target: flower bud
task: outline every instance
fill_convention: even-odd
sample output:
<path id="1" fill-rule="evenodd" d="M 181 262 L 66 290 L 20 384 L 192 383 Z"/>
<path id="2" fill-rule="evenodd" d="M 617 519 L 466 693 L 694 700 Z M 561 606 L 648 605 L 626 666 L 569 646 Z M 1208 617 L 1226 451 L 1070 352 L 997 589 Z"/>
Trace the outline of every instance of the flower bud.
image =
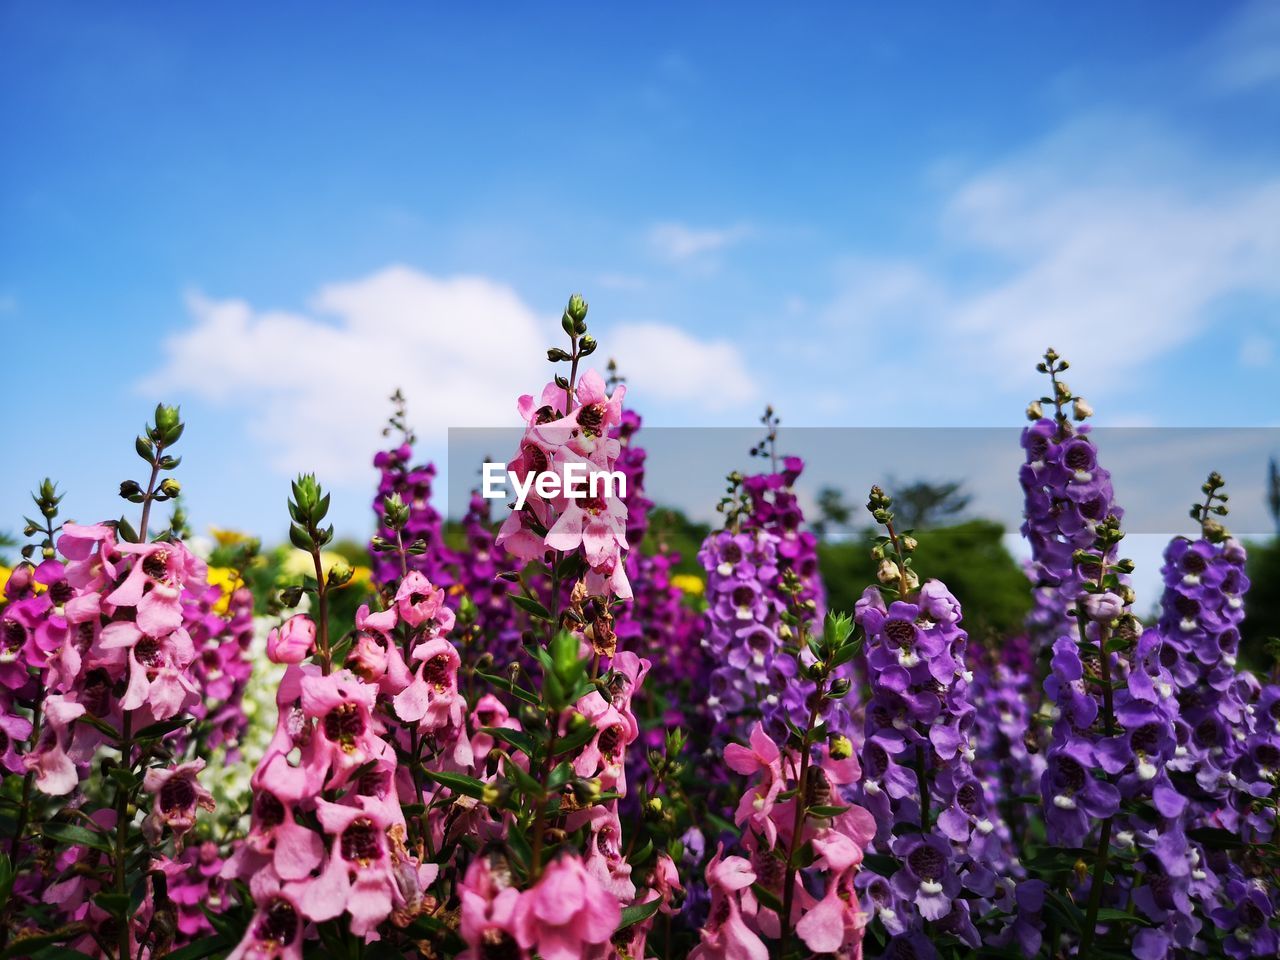
<path id="1" fill-rule="evenodd" d="M 888 584 L 894 583 L 900 579 L 900 572 L 899 568 L 895 562 L 886 558 L 880 562 L 877 572 L 877 578 L 881 583 Z"/>
<path id="2" fill-rule="evenodd" d="M 904 551 L 911 552 L 915 550 L 918 546 L 918 541 L 913 537 L 909 535 L 905 535 L 900 538 L 900 543 Z"/>
<path id="3" fill-rule="evenodd" d="M 173 498 L 178 496 L 181 491 L 181 484 L 174 478 L 170 477 L 164 479 L 160 485 L 160 491 L 168 497 Z"/>
<path id="4" fill-rule="evenodd" d="M 273 662 L 279 664 L 300 664 L 310 653 L 315 642 L 317 627 L 310 617 L 304 614 L 299 614 L 292 617 L 281 627 L 271 631 L 267 640 L 267 656 Z"/>
<path id="5" fill-rule="evenodd" d="M 1036 421 L 1042 419 L 1044 415 L 1043 408 L 1039 401 L 1034 401 L 1028 405 L 1026 412 L 1027 419 L 1031 421 Z"/>
<path id="6" fill-rule="evenodd" d="M 1076 421 L 1082 421 L 1093 415 L 1093 408 L 1082 398 L 1076 397 L 1073 402 L 1073 416 Z"/>
<path id="7" fill-rule="evenodd" d="M 830 738 L 828 742 L 830 756 L 834 760 L 843 760 L 847 759 L 853 755 L 853 745 L 848 737 L 841 735 L 837 735 Z"/>
<path id="8" fill-rule="evenodd" d="M 327 582 L 330 587 L 341 587 L 349 583 L 354 575 L 354 570 L 344 559 L 338 559 L 333 563 L 328 572 L 327 577 Z"/>
<path id="9" fill-rule="evenodd" d="M 1087 616 L 1092 620 L 1099 622 L 1109 622 L 1122 614 L 1124 610 L 1124 599 L 1112 591 L 1093 594 L 1086 594 L 1083 601 Z"/>
<path id="10" fill-rule="evenodd" d="M 570 297 L 566 311 L 567 315 L 576 323 L 580 323 L 585 320 L 588 310 L 588 304 L 580 294 L 575 293 Z"/>

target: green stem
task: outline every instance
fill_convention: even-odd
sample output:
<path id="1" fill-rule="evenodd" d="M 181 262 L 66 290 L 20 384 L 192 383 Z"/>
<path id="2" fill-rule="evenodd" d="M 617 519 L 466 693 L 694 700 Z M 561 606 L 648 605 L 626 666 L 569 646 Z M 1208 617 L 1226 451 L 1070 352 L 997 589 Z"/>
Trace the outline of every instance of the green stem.
<path id="1" fill-rule="evenodd" d="M 322 670 L 326 676 L 332 672 L 332 658 L 329 643 L 328 604 L 327 587 L 319 547 L 311 550 L 317 583 L 317 631 Z M 310 531 L 314 535 L 314 531 Z"/>
<path id="2" fill-rule="evenodd" d="M 126 857 L 129 822 L 128 810 L 129 800 L 129 791 L 122 782 L 118 787 L 116 801 L 116 832 L 114 858 L 115 892 L 127 897 Z M 121 764 L 124 770 L 131 771 L 132 737 L 132 711 L 126 710 L 123 714 L 121 749 Z M 127 913 L 120 926 L 118 960 L 129 960 L 131 949 L 131 918 Z"/>
<path id="3" fill-rule="evenodd" d="M 801 754 L 792 837 L 788 848 L 784 883 L 779 956 L 785 956 L 791 935 L 791 917 L 794 893 L 796 865 L 795 858 L 808 807 L 808 787 L 807 780 L 810 763 L 810 752 L 812 744 L 812 734 L 824 701 L 825 679 L 818 682 L 814 701 L 802 739 Z"/>
<path id="4" fill-rule="evenodd" d="M 1096 934 L 1097 917 L 1101 906 L 1105 883 L 1105 872 L 1108 864 L 1113 818 L 1108 816 L 1102 823 L 1095 859 L 1079 954 L 1080 960 L 1085 960 L 1089 957 Z M 1106 649 L 1108 632 L 1100 623 L 1098 644 L 1100 659 L 1100 678 L 1103 694 L 1103 720 L 1105 733 L 1109 737 L 1115 735 L 1115 721 L 1110 666 L 1110 656 Z M 1082 640 L 1087 639 L 1087 623 L 1081 598 L 1077 603 L 1077 617 Z M 1104 555 L 1099 564 L 1098 585 L 1102 584 L 1106 575 L 1107 563 Z"/>
<path id="5" fill-rule="evenodd" d="M 156 483 L 160 471 L 159 462 L 164 448 L 163 444 L 156 444 L 155 455 L 150 476 L 144 496 L 138 534 L 140 543 L 146 543 L 148 534 L 149 518 L 155 492 Z"/>

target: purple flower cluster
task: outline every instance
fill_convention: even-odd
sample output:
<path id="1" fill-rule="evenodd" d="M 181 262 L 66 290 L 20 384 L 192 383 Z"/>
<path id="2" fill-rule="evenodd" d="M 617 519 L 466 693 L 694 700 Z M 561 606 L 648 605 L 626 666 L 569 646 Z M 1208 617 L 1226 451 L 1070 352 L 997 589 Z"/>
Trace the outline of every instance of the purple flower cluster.
<path id="1" fill-rule="evenodd" d="M 1089 425 L 1073 427 L 1064 416 L 1053 419 L 1040 418 L 1023 430 L 1021 441 L 1027 459 L 1018 473 L 1024 494 L 1024 522 L 1020 531 L 1030 544 L 1032 557 L 1033 607 L 1028 617 L 1028 630 L 1042 648 L 1052 645 L 1061 635 L 1075 633 L 1075 617 L 1069 613 L 1075 601 L 1083 595 L 1086 576 L 1071 559 L 1076 551 L 1093 547 L 1095 526 L 1111 515 L 1121 520 L 1124 511 L 1116 504 L 1109 472 L 1099 464 L 1097 450 L 1088 435 Z"/>
<path id="2" fill-rule="evenodd" d="M 1170 765 L 1188 798 L 1183 827 L 1194 836 L 1218 829 L 1247 842 L 1265 843 L 1275 835 L 1275 810 L 1270 804 L 1280 772 L 1280 686 L 1261 686 L 1252 675 L 1235 669 L 1246 590 L 1245 549 L 1205 512 L 1201 538 L 1175 538 L 1165 551 L 1160 631 L 1164 638 L 1160 656 L 1166 682 L 1176 690 L 1175 757 Z M 1188 893 L 1214 925 L 1226 933 L 1223 949 L 1234 958 L 1274 956 L 1277 949 L 1276 933 L 1269 925 L 1276 909 L 1270 889 L 1248 877 L 1242 864 L 1221 845 L 1192 840 L 1185 849 Z M 1216 493 L 1217 477 L 1209 478 Z"/>
<path id="3" fill-rule="evenodd" d="M 414 448 L 406 441 L 395 448 L 378 452 L 372 461 L 380 473 L 378 489 L 372 505 L 378 517 L 377 536 L 394 543 L 397 533 L 386 524 L 386 500 L 396 494 L 408 508 L 408 520 L 401 534 L 405 548 L 421 540 L 425 545 L 424 552 L 406 557 L 409 569 L 421 573 L 434 583 L 447 587 L 454 581 L 447 570 L 452 558 L 443 540 L 442 518 L 431 502 L 432 488 L 436 472 L 432 463 L 410 466 Z M 387 586 L 399 580 L 402 575 L 399 555 L 395 552 L 370 550 L 372 578 L 378 586 Z"/>
<path id="4" fill-rule="evenodd" d="M 816 536 L 804 527 L 804 514 L 793 489 L 804 468 L 804 461 L 798 457 L 790 456 L 783 458 L 782 470 L 746 477 L 741 485 L 751 505 L 743 528 L 764 530 L 777 538 L 776 553 L 780 572 L 792 571 L 799 577 L 804 589 L 798 599 L 815 603 L 815 619 L 820 621 L 825 614 L 825 591 L 819 574 Z"/>
<path id="5" fill-rule="evenodd" d="M 1000 882 L 993 865 L 1007 866 L 1007 836 L 992 794 L 974 771 L 976 711 L 969 695 L 973 676 L 965 664 L 968 636 L 961 626 L 960 605 L 940 581 L 929 580 L 912 596 L 886 605 L 879 587 L 868 587 L 856 605 L 855 619 L 866 635 L 866 665 L 871 696 L 866 705 L 860 800 L 877 822 L 876 849 L 897 859 L 898 867 L 890 877 L 864 872 L 862 886 L 867 905 L 890 939 L 888 955 L 937 956 L 924 936 L 926 924 L 977 949 L 982 943 L 973 921 L 993 903 L 1012 908 L 1013 884 Z M 890 829 L 899 824 L 915 824 L 919 830 L 903 831 Z"/>

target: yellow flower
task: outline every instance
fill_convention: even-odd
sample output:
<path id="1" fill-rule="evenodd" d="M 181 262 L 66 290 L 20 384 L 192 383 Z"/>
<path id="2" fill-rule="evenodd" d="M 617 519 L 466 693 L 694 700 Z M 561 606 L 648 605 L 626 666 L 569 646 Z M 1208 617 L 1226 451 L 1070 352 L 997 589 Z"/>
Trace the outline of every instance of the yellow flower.
<path id="1" fill-rule="evenodd" d="M 210 526 L 210 531 L 219 546 L 224 547 L 234 546 L 248 541 L 250 537 L 242 532 Z"/>
<path id="2" fill-rule="evenodd" d="M 208 584 L 219 587 L 221 594 L 219 600 L 215 603 L 213 609 L 215 613 L 224 616 L 228 614 L 231 597 L 241 582 L 236 571 L 230 568 L 209 566 L 208 571 Z"/>
<path id="3" fill-rule="evenodd" d="M 358 565 L 353 568 L 353 575 L 349 584 L 353 585 L 368 586 L 372 583 L 371 574 L 371 570 L 368 566 Z"/>
<path id="4" fill-rule="evenodd" d="M 6 566 L 0 565 L 0 593 L 1 595 L 12 573 L 12 570 Z"/>
<path id="5" fill-rule="evenodd" d="M 676 574 L 671 577 L 671 583 L 688 596 L 701 596 L 705 590 L 705 586 L 702 578 L 693 574 Z"/>

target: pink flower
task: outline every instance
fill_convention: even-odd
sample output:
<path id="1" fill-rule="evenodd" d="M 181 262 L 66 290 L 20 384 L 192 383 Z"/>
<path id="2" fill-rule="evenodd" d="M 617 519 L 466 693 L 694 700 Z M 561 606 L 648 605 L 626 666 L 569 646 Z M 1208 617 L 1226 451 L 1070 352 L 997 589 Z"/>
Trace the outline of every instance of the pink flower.
<path id="1" fill-rule="evenodd" d="M 160 542 L 144 544 L 120 544 L 119 552 L 138 556 L 124 583 L 106 597 L 107 602 L 118 607 L 136 607 L 138 629 L 150 636 L 159 636 L 177 629 L 182 625 L 183 615 L 181 599 L 184 585 L 188 579 L 204 579 L 203 563 L 189 553 L 182 544 L 175 542 Z"/>
<path id="2" fill-rule="evenodd" d="M 279 664 L 299 664 L 312 652 L 317 632 L 316 624 L 310 617 L 304 614 L 292 616 L 281 628 L 271 629 L 267 641 L 267 656 L 273 662 Z"/>
<path id="3" fill-rule="evenodd" d="M 661 901 L 659 912 L 669 916 L 678 915 L 686 889 L 681 883 L 678 869 L 670 856 L 661 852 L 657 857 L 649 881 L 650 888 L 657 893 Z"/>
<path id="4" fill-rule="evenodd" d="M 364 683 L 348 670 L 341 670 L 327 676 L 309 672 L 301 677 L 300 703 L 304 716 L 317 721 L 303 762 L 313 777 L 325 776 L 325 788 L 332 789 L 342 786 L 350 773 L 370 760 L 381 758 L 392 749 L 379 738 L 372 713 L 378 689 Z"/>
<path id="5" fill-rule="evenodd" d="M 705 875 L 712 895 L 708 919 L 700 933 L 700 944 L 690 953 L 690 960 L 768 960 L 769 952 L 763 941 L 747 924 L 742 914 L 738 898 L 757 880 L 748 860 L 736 856 L 724 857 L 722 843 L 707 867 Z"/>
<path id="6" fill-rule="evenodd" d="M 121 709 L 134 710 L 148 703 L 156 721 L 171 718 L 198 696 L 198 690 L 186 671 L 195 657 L 194 646 L 186 630 L 178 627 L 159 635 L 145 634 L 140 622 L 120 620 L 109 624 L 101 631 L 100 646 L 102 650 L 128 650 L 128 687 L 120 702 Z"/>
<path id="7" fill-rule="evenodd" d="M 446 638 L 435 638 L 418 645 L 412 653 L 413 659 L 422 661 L 411 683 L 393 699 L 393 704 L 397 717 L 408 722 L 420 722 L 425 730 L 438 730 L 446 727 L 461 728 L 465 703 L 457 688 L 457 673 L 461 662 L 456 649 Z"/>
<path id="8" fill-rule="evenodd" d="M 51 694 L 45 699 L 45 727 L 41 736 L 41 743 L 37 749 L 23 757 L 25 768 L 36 771 L 35 784 L 43 793 L 53 796 L 67 795 L 75 788 L 79 781 L 76 765 L 67 752 L 72 736 L 72 723 L 87 712 L 82 704 L 71 701 L 61 694 Z"/>
<path id="9" fill-rule="evenodd" d="M 242 939 L 235 949 L 228 955 L 227 960 L 302 960 L 303 937 L 302 932 L 303 918 L 296 899 L 288 893 L 280 890 L 258 901 L 256 910 Z"/>
<path id="10" fill-rule="evenodd" d="M 305 879 L 323 862 L 324 844 L 320 834 L 296 822 L 292 804 L 284 801 L 269 789 L 255 787 L 250 830 L 244 842 L 236 847 L 223 872 L 226 877 L 245 877 L 270 864 L 281 879 L 287 881 Z"/>
<path id="11" fill-rule="evenodd" d="M 533 888 L 525 892 L 517 905 L 514 920 L 518 942 L 524 949 L 535 950 L 545 960 L 578 960 L 585 955 L 587 946 L 608 943 L 621 919 L 621 909 L 616 898 L 607 892 L 576 856 L 566 855 L 551 863 Z"/>
<path id="12" fill-rule="evenodd" d="M 401 619 L 413 627 L 427 625 L 442 633 L 451 630 L 456 619 L 452 610 L 444 605 L 444 591 L 433 585 L 420 571 L 410 571 L 401 583 L 395 595 L 396 608 Z"/>
<path id="13" fill-rule="evenodd" d="M 328 861 L 319 877 L 299 882 L 303 911 L 313 922 L 331 919 L 345 912 L 351 915 L 350 928 L 353 933 L 367 939 L 376 939 L 376 927 L 405 901 L 398 884 L 390 849 L 388 831 L 393 824 L 384 805 L 367 797 L 359 796 L 359 807 L 336 804 L 317 798 L 317 815 L 323 828 L 333 838 Z"/>
<path id="14" fill-rule="evenodd" d="M 461 902 L 461 921 L 459 931 L 468 948 L 459 955 L 458 960 L 485 960 L 489 957 L 499 956 L 526 958 L 530 954 L 516 942 L 515 917 L 521 894 L 509 882 L 509 869 L 496 874 L 485 856 L 477 856 L 470 864 L 459 890 Z"/>
<path id="15" fill-rule="evenodd" d="M 757 722 L 752 728 L 749 748 L 734 744 L 726 746 L 724 756 L 726 765 L 736 772 L 745 775 L 761 774 L 760 780 L 745 792 L 739 804 L 735 819 L 738 824 L 751 823 L 753 828 L 764 833 L 770 847 L 776 843 L 777 827 L 770 815 L 783 785 L 780 752 L 777 746 L 765 732 L 761 723 Z"/>
<path id="16" fill-rule="evenodd" d="M 578 700 L 574 710 L 595 725 L 597 732 L 573 761 L 574 772 L 581 777 L 600 777 L 604 789 L 615 789 L 622 794 L 626 793 L 625 760 L 625 747 L 636 738 L 638 731 L 632 719 L 631 723 L 595 690 Z"/>
<path id="17" fill-rule="evenodd" d="M 143 781 L 143 789 L 155 797 L 152 810 L 142 825 L 144 832 L 151 844 L 158 844 L 164 828 L 168 827 L 178 841 L 195 825 L 197 808 L 214 811 L 215 805 L 212 795 L 198 783 L 197 776 L 205 765 L 204 759 L 196 759 L 168 769 L 153 768 L 147 771 Z"/>

